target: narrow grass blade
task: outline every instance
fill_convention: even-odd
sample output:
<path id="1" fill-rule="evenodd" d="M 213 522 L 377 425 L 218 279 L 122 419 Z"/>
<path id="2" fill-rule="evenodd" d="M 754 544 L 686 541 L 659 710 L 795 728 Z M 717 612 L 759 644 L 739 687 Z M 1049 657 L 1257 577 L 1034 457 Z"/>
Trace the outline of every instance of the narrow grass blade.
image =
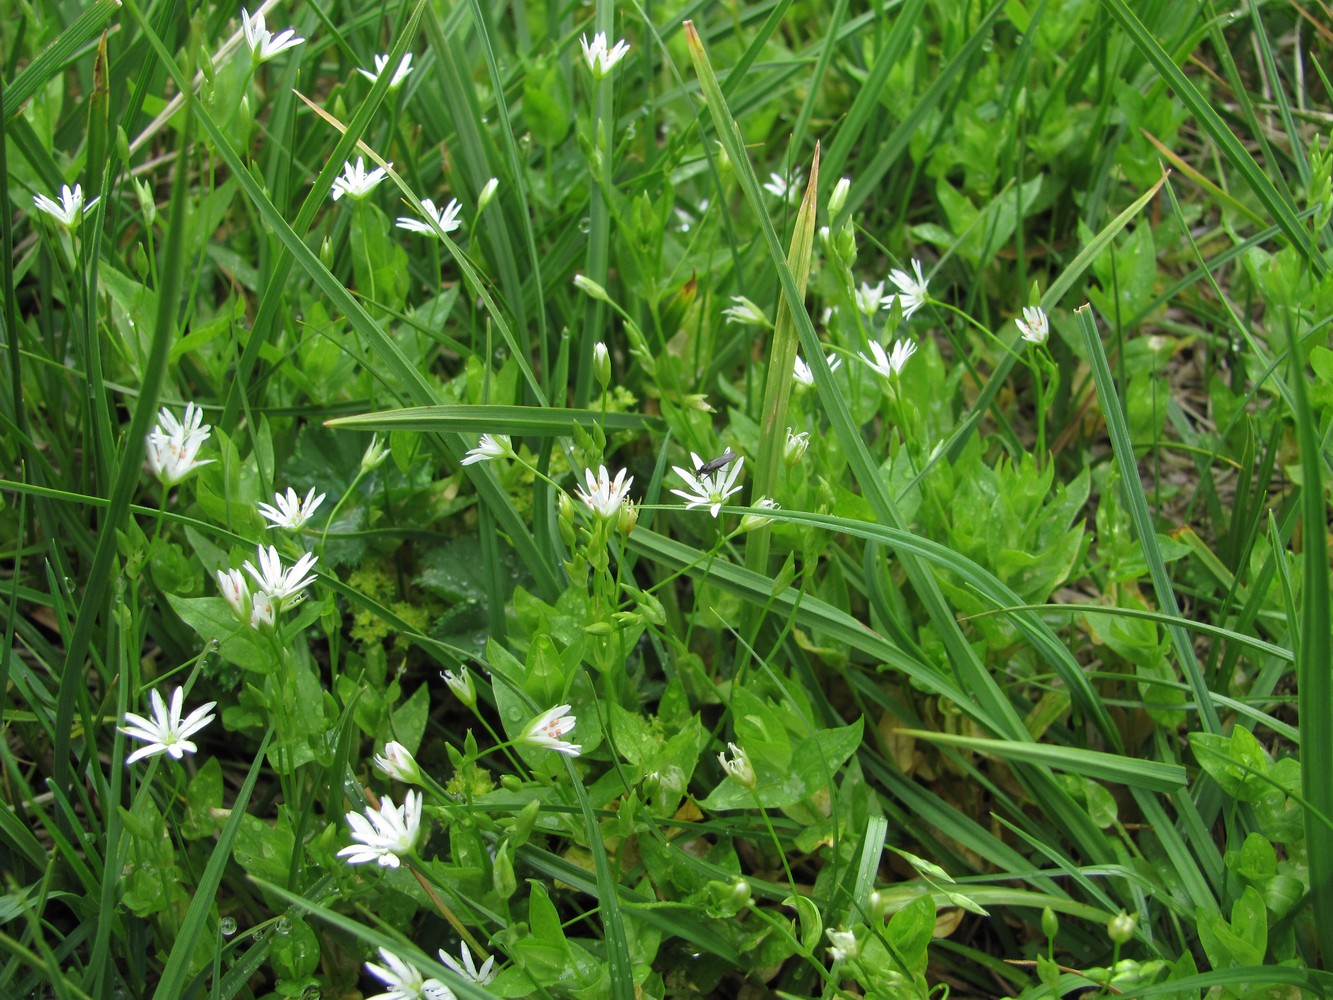
<path id="1" fill-rule="evenodd" d="M 371 431 L 415 431 L 469 433 L 499 433 L 529 437 L 568 437 L 574 424 L 589 428 L 599 424 L 608 430 L 650 431 L 660 429 L 662 420 L 644 415 L 551 407 L 534 407 L 493 404 L 476 405 L 444 405 L 411 407 L 335 418 L 325 421 L 326 426 Z"/>
<path id="2" fill-rule="evenodd" d="M 71 62 L 77 52 L 91 42 L 120 9 L 121 0 L 97 0 L 89 6 L 45 49 L 19 72 L 4 91 L 2 109 L 4 119 L 8 121 L 16 116 L 24 104 L 55 75 Z"/>
<path id="3" fill-rule="evenodd" d="M 1147 564 L 1157 599 L 1167 617 L 1179 620 L 1181 616 L 1173 585 L 1157 544 L 1156 531 L 1143 489 L 1125 415 L 1093 317 L 1091 307 L 1086 305 L 1076 311 L 1116 461 L 1120 467 L 1125 499 Z M 1166 628 L 1171 637 L 1173 649 L 1192 690 L 1201 724 L 1207 732 L 1221 732 L 1220 722 L 1188 634 L 1179 624 L 1168 624 Z"/>

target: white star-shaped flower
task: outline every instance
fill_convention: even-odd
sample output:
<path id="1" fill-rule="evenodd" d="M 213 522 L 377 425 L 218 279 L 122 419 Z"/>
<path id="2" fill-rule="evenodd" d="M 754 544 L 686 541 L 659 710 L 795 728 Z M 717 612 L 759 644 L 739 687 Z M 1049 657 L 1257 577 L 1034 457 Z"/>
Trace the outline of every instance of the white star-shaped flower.
<path id="1" fill-rule="evenodd" d="M 382 166 L 366 172 L 363 157 L 358 157 L 356 164 L 345 161 L 343 174 L 335 178 L 332 184 L 331 197 L 336 201 L 345 195 L 355 200 L 361 200 L 371 193 L 377 185 L 387 177 L 387 170 Z"/>
<path id="2" fill-rule="evenodd" d="M 909 319 L 928 299 L 928 283 L 923 274 L 921 262 L 914 258 L 911 262 L 914 276 L 900 269 L 893 269 L 887 278 L 898 290 L 898 295 L 888 295 L 881 302 L 886 310 L 892 307 L 895 297 L 901 298 L 904 319 Z"/>
<path id="3" fill-rule="evenodd" d="M 882 346 L 873 341 L 869 344 L 873 359 L 860 352 L 859 357 L 881 376 L 889 378 L 899 374 L 916 349 L 916 344 L 908 339 L 895 343 L 890 353 L 886 353 Z"/>
<path id="4" fill-rule="evenodd" d="M 266 29 L 263 12 L 251 16 L 243 7 L 241 12 L 244 34 L 255 63 L 262 63 L 287 50 L 303 43 L 306 39 L 296 36 L 294 29 L 286 29 L 275 36 Z"/>
<path id="5" fill-rule="evenodd" d="M 575 727 L 576 717 L 566 714 L 572 707 L 567 704 L 554 707 L 531 721 L 517 741 L 543 749 L 551 750 L 569 756 L 580 756 L 581 745 L 569 743 L 561 738 Z"/>
<path id="6" fill-rule="evenodd" d="M 627 54 L 630 48 L 629 44 L 623 39 L 616 42 L 614 46 L 609 48 L 606 33 L 598 32 L 594 34 L 592 42 L 588 42 L 586 35 L 581 35 L 580 41 L 584 57 L 594 77 L 599 80 L 605 78 L 619 61 Z"/>
<path id="7" fill-rule="evenodd" d="M 346 819 L 352 831 L 352 839 L 359 842 L 339 851 L 338 856 L 347 858 L 349 864 L 359 864 L 374 861 L 382 866 L 396 868 L 400 866 L 400 855 L 412 854 L 420 832 L 422 809 L 422 798 L 419 792 L 408 790 L 401 807 L 396 807 L 388 796 L 383 797 L 379 811 L 368 807 L 365 815 L 355 812 L 346 813 Z"/>
<path id="8" fill-rule="evenodd" d="M 195 753 L 198 746 L 187 738 L 208 724 L 215 717 L 211 712 L 217 702 L 210 702 L 197 708 L 182 720 L 184 689 L 178 686 L 173 692 L 169 710 L 158 689 L 151 690 L 152 719 L 127 712 L 119 731 L 135 739 L 146 741 L 148 745 L 137 750 L 128 757 L 126 763 L 131 764 L 142 758 L 166 752 L 179 761 L 186 752 Z"/>
<path id="9" fill-rule="evenodd" d="M 873 286 L 863 281 L 855 294 L 856 305 L 861 312 L 868 317 L 873 315 L 883 306 L 885 282 L 880 282 Z"/>
<path id="10" fill-rule="evenodd" d="M 33 200 L 36 207 L 53 218 L 67 228 L 72 229 L 78 226 L 87 210 L 91 209 L 101 198 L 96 197 L 85 203 L 81 185 L 76 183 L 72 189 L 66 185 L 62 185 L 59 203 L 45 195 L 35 195 Z"/>
<path id="11" fill-rule="evenodd" d="M 764 311 L 754 302 L 743 296 L 731 296 L 733 305 L 723 310 L 723 314 L 726 318 L 726 322 L 761 327 L 767 327 L 771 325 Z"/>
<path id="12" fill-rule="evenodd" d="M 366 961 L 365 967 L 368 972 L 389 987 L 388 991 L 366 998 L 366 1000 L 454 1000 L 455 994 L 436 979 L 424 977 L 421 972 L 385 948 L 379 948 L 379 954 L 384 962 L 383 966 Z"/>
<path id="13" fill-rule="evenodd" d="M 426 222 L 410 217 L 399 217 L 395 224 L 400 228 L 438 238 L 437 224 L 439 231 L 447 233 L 457 230 L 461 225 L 459 218 L 462 208 L 457 199 L 452 199 L 442 208 L 437 208 L 431 199 L 422 199 L 422 205 L 432 222 Z"/>
<path id="14" fill-rule="evenodd" d="M 724 771 L 732 778 L 747 788 L 753 789 L 757 783 L 757 777 L 746 752 L 736 744 L 729 742 L 728 747 L 732 755 L 729 759 L 725 752 L 718 754 L 718 760 Z"/>
<path id="15" fill-rule="evenodd" d="M 814 383 L 814 377 L 810 367 L 798 354 L 794 359 L 794 378 L 801 386 L 812 387 Z M 842 363 L 842 358 L 831 352 L 826 359 L 830 371 L 836 370 Z"/>
<path id="16" fill-rule="evenodd" d="M 1023 340 L 1039 345 L 1044 344 L 1049 336 L 1049 318 L 1041 306 L 1035 307 L 1024 307 L 1022 319 L 1015 319 L 1016 323 L 1021 332 Z"/>
<path id="17" fill-rule="evenodd" d="M 773 196 L 785 201 L 796 203 L 800 199 L 803 180 L 802 170 L 798 168 L 792 171 L 790 180 L 780 174 L 774 172 L 769 174 L 769 180 L 763 184 L 763 188 Z"/>
<path id="18" fill-rule="evenodd" d="M 708 473 L 700 473 L 706 463 L 696 454 L 690 453 L 695 469 L 694 473 L 679 466 L 672 469 L 687 487 L 689 491 L 671 489 L 672 493 L 686 500 L 686 510 L 698 507 L 709 507 L 711 516 L 716 518 L 726 500 L 742 488 L 735 483 L 743 467 L 744 457 L 739 458 L 734 462 Z"/>
<path id="19" fill-rule="evenodd" d="M 388 89 L 391 93 L 398 89 L 406 78 L 413 70 L 411 64 L 413 57 L 412 52 L 407 52 L 402 57 L 389 82 Z M 373 57 L 376 68 L 374 72 L 358 67 L 357 72 L 369 79 L 373 83 L 377 82 L 386 69 L 389 59 L 389 54 L 378 54 Z"/>
<path id="20" fill-rule="evenodd" d="M 500 435 L 482 434 L 476 447 L 467 452 L 460 464 L 465 466 L 481 462 L 495 460 L 512 455 L 513 451 L 510 439 L 507 435 Z"/>
<path id="21" fill-rule="evenodd" d="M 591 469 L 585 470 L 586 493 L 582 488 L 576 489 L 576 497 L 602 518 L 610 518 L 617 515 L 628 495 L 629 489 L 633 481 L 633 477 L 626 478 L 626 469 L 620 470 L 613 481 L 607 469 L 604 465 L 599 467 L 596 477 Z"/>
<path id="22" fill-rule="evenodd" d="M 324 493 L 315 496 L 315 490 L 313 486 L 302 501 L 293 489 L 288 487 L 285 495 L 280 493 L 274 495 L 274 506 L 262 502 L 257 505 L 259 513 L 275 527 L 293 531 L 299 531 L 306 523 L 326 497 Z"/>
<path id="23" fill-rule="evenodd" d="M 481 985 L 486 985 L 493 981 L 498 973 L 493 967 L 495 962 L 494 956 L 488 957 L 479 970 L 475 965 L 471 952 L 466 942 L 460 942 L 462 964 L 442 949 L 438 950 L 441 962 L 462 978 Z"/>
<path id="24" fill-rule="evenodd" d="M 187 405 L 183 420 L 179 420 L 165 407 L 159 411 L 159 422 L 146 437 L 146 457 L 151 471 L 168 487 L 176 485 L 198 468 L 209 463 L 213 460 L 197 461 L 198 452 L 210 433 L 210 426 L 202 424 L 203 411 L 192 402 Z"/>
<path id="25" fill-rule="evenodd" d="M 267 595 L 281 608 L 297 603 L 301 591 L 316 578 L 309 571 L 319 559 L 312 553 L 304 553 L 292 567 L 285 570 L 276 547 L 260 545 L 258 549 L 259 569 L 248 560 L 242 565 L 255 581 L 261 592 Z"/>
<path id="26" fill-rule="evenodd" d="M 385 744 L 383 755 L 375 754 L 374 761 L 375 766 L 391 778 L 410 784 L 420 784 L 422 776 L 420 768 L 410 751 L 403 745 L 395 741 L 390 741 Z"/>

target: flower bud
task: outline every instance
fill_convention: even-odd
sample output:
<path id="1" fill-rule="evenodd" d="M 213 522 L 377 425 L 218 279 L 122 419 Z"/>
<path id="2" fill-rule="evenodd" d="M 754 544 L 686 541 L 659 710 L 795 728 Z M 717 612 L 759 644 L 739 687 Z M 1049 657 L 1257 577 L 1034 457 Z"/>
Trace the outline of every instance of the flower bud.
<path id="1" fill-rule="evenodd" d="M 734 743 L 729 742 L 728 747 L 733 757 L 728 759 L 725 752 L 718 754 L 719 763 L 728 775 L 742 785 L 753 790 L 757 784 L 757 777 L 747 754 Z"/>
<path id="2" fill-rule="evenodd" d="M 330 237 L 326 235 L 321 242 L 319 250 L 319 258 L 321 263 L 326 269 L 331 270 L 335 261 L 334 253 Z"/>
<path id="3" fill-rule="evenodd" d="M 380 442 L 377 434 L 373 434 L 372 438 L 363 455 L 360 465 L 360 473 L 364 475 L 378 468 L 384 461 L 388 454 L 388 446 Z"/>
<path id="4" fill-rule="evenodd" d="M 604 391 L 611 380 L 611 368 L 608 348 L 604 342 L 597 342 L 593 348 L 593 362 L 595 377 Z"/>
<path id="5" fill-rule="evenodd" d="M 772 518 L 761 514 L 747 514 L 742 517 L 739 528 L 742 533 L 750 531 L 763 526 L 771 522 Z M 767 510 L 775 510 L 780 509 L 780 504 L 768 497 L 762 497 L 752 505 Z"/>
<path id="6" fill-rule="evenodd" d="M 1122 910 L 1107 922 L 1107 934 L 1115 944 L 1124 944 L 1133 937 L 1138 919 Z"/>
<path id="7" fill-rule="evenodd" d="M 582 274 L 576 274 L 573 280 L 576 287 L 595 300 L 610 303 L 611 299 L 602 285 Z"/>
<path id="8" fill-rule="evenodd" d="M 836 184 L 831 194 L 828 207 L 830 217 L 838 215 L 845 206 L 851 183 L 850 178 L 843 177 Z"/>
<path id="9" fill-rule="evenodd" d="M 838 930 L 830 929 L 826 932 L 830 941 L 829 954 L 834 961 L 841 961 L 856 958 L 859 953 L 859 946 L 853 932 L 849 930 Z"/>
<path id="10" fill-rule="evenodd" d="M 374 763 L 383 773 L 396 780 L 411 784 L 420 784 L 422 779 L 421 771 L 411 752 L 401 743 L 391 741 L 385 744 L 383 755 L 375 754 Z"/>
<path id="11" fill-rule="evenodd" d="M 486 183 L 481 190 L 478 197 L 478 213 L 483 212 L 493 200 L 498 190 L 498 178 L 492 177 Z"/>
<path id="12" fill-rule="evenodd" d="M 123 127 L 117 124 L 116 131 L 116 145 L 118 156 L 127 169 L 130 164 L 130 150 L 128 137 Z"/>
<path id="13" fill-rule="evenodd" d="M 809 432 L 795 432 L 790 426 L 787 430 L 787 439 L 784 449 L 784 460 L 789 469 L 800 463 L 809 446 Z"/>
<path id="14" fill-rule="evenodd" d="M 511 846 L 506 839 L 497 849 L 493 863 L 492 874 L 493 887 L 497 895 L 502 899 L 507 900 L 512 897 L 516 890 L 516 879 L 513 866 Z"/>
<path id="15" fill-rule="evenodd" d="M 1041 927 L 1044 935 L 1049 939 L 1053 939 L 1057 936 L 1059 928 L 1059 921 L 1057 916 L 1053 910 L 1048 906 L 1043 908 L 1041 916 Z"/>
<path id="16" fill-rule="evenodd" d="M 153 227 L 157 212 L 152 186 L 148 181 L 142 181 L 135 179 L 133 183 L 139 205 L 147 227 Z"/>
<path id="17" fill-rule="evenodd" d="M 441 671 L 441 677 L 460 702 L 470 708 L 476 707 L 477 699 L 476 690 L 470 673 L 465 666 L 461 666 L 457 674 L 451 671 Z"/>
<path id="18" fill-rule="evenodd" d="M 617 526 L 622 536 L 628 537 L 637 525 L 639 517 L 639 513 L 637 505 L 627 500 L 621 505 L 618 516 Z"/>

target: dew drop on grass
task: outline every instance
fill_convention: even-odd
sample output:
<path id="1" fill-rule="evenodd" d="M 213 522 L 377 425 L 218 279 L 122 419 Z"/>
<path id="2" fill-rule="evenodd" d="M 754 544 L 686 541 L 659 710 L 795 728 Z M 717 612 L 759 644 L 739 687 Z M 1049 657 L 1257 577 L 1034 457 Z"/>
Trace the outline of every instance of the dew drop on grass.
<path id="1" fill-rule="evenodd" d="M 219 923 L 219 930 L 223 937 L 230 937 L 237 931 L 237 921 L 232 917 L 223 917 Z"/>
<path id="2" fill-rule="evenodd" d="M 292 926 L 291 922 L 287 917 L 283 916 L 278 918 L 275 923 L 273 928 L 275 933 L 280 936 L 286 936 L 290 934 Z"/>
<path id="3" fill-rule="evenodd" d="M 580 233 L 586 235 L 590 232 L 591 226 L 591 218 L 584 216 L 579 221 L 578 226 Z"/>

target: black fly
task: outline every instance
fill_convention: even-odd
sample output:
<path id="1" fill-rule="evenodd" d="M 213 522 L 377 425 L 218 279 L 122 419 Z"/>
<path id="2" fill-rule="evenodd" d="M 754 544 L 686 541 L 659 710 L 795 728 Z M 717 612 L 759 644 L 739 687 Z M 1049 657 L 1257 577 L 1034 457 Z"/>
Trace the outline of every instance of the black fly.
<path id="1" fill-rule="evenodd" d="M 697 471 L 699 475 L 709 475 L 723 468 L 737 458 L 737 454 L 732 451 L 729 447 L 722 455 L 716 458 L 702 464 Z"/>

